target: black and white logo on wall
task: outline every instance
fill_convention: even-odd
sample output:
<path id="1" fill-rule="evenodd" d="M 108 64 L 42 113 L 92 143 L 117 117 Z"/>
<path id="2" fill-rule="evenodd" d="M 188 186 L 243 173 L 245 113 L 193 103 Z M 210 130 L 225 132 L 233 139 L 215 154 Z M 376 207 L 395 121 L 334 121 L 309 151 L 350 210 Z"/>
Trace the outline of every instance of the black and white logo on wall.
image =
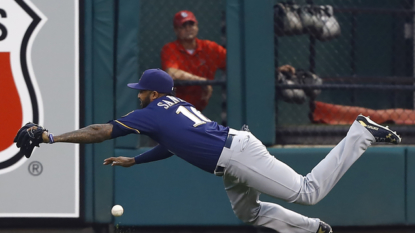
<path id="1" fill-rule="evenodd" d="M 20 154 L 13 140 L 18 130 L 28 122 L 38 123 L 53 133 L 58 134 L 79 129 L 80 104 L 79 75 L 79 0 L 0 0 L 0 121 L 2 125 L 0 132 L 0 181 L 1 187 L 6 187 L 0 193 L 0 222 L 14 217 L 31 218 L 55 217 L 62 218 L 79 218 L 80 208 L 80 176 L 79 156 L 80 150 L 78 144 L 58 143 L 51 145 L 41 144 L 40 148 L 36 148 L 29 159 Z"/>
<path id="2" fill-rule="evenodd" d="M 43 124 L 43 106 L 42 99 L 32 65 L 31 51 L 33 42 L 47 19 L 42 13 L 31 1 L 17 0 L 1 0 L 0 5 L 0 78 L 1 82 L 0 89 L 0 113 L 0 122 L 4 122 L 3 129 L 0 133 L 0 167 L 0 174 L 6 173 L 15 169 L 25 162 L 26 158 L 21 154 L 13 142 L 14 137 L 19 128 L 27 122 L 32 122 Z"/>

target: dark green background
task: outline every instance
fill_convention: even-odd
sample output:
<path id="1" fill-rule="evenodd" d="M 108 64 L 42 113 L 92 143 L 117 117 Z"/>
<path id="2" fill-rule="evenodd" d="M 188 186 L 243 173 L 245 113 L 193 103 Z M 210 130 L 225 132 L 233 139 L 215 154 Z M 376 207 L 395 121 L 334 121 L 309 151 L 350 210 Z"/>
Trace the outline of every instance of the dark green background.
<path id="1" fill-rule="evenodd" d="M 84 124 L 103 123 L 121 116 L 138 107 L 137 92 L 124 86 L 130 82 L 137 82 L 141 72 L 146 69 L 160 66 L 159 53 L 163 44 L 174 39 L 171 22 L 174 13 L 184 8 L 194 11 L 200 23 L 200 38 L 220 41 L 220 16 L 226 10 L 228 62 L 227 73 L 227 120 L 230 127 L 238 128 L 244 123 L 248 123 L 253 133 L 267 145 L 273 145 L 275 141 L 275 125 L 280 124 L 308 124 L 307 108 L 277 102 L 278 110 L 278 122 L 275 121 L 274 70 L 273 0 L 182 1 L 152 0 L 84 0 L 84 49 L 83 54 L 85 111 Z M 175 157 L 166 160 L 127 169 L 102 166 L 103 159 L 112 156 L 134 156 L 150 148 L 140 148 L 143 139 L 134 135 L 111 141 L 84 147 L 84 217 L 86 222 L 140 226 L 145 225 L 237 225 L 242 224 L 233 214 L 220 178 L 202 171 Z M 312 217 L 318 217 L 334 225 L 362 226 L 415 224 L 414 173 L 411 168 L 415 165 L 415 150 L 411 147 L 378 147 L 369 149 L 322 202 L 315 206 L 310 207 L 281 203 L 289 208 Z M 406 70 L 399 68 L 399 62 L 391 64 L 392 57 L 405 53 L 398 49 L 391 53 L 391 24 L 395 20 L 385 17 L 362 17 L 358 20 L 357 72 L 362 75 L 397 75 Z M 317 44 L 316 71 L 323 75 L 350 74 L 348 47 L 345 38 Z M 271 153 L 304 175 L 328 153 L 330 148 L 278 148 L 269 148 Z M 280 64 L 291 64 L 297 67 L 308 68 L 307 36 L 279 38 L 278 56 Z M 338 91 L 326 91 L 318 99 L 338 104 L 352 104 L 351 99 L 361 99 L 362 106 L 383 108 L 394 106 L 389 93 L 369 93 L 381 101 L 371 102 L 364 99 L 367 94 Z M 216 89 L 211 103 L 204 113 L 212 119 L 220 119 L 220 92 Z M 351 1 L 343 1 L 355 6 L 396 7 L 396 1 Z M 122 204 L 126 211 L 122 217 L 114 219 L 109 213 L 113 204 Z M 365 26 L 379 20 L 383 21 L 383 27 L 368 32 Z M 365 32 L 376 36 L 380 41 L 367 41 Z M 327 45 L 340 53 L 335 54 L 327 52 Z M 316 1 L 316 3 L 334 4 L 338 1 Z M 412 102 L 398 101 L 404 107 Z M 346 23 L 342 30 L 350 30 Z M 346 22 L 346 18 L 339 18 L 340 22 Z M 377 56 L 380 49 L 384 56 Z M 296 54 L 291 53 L 295 48 Z"/>

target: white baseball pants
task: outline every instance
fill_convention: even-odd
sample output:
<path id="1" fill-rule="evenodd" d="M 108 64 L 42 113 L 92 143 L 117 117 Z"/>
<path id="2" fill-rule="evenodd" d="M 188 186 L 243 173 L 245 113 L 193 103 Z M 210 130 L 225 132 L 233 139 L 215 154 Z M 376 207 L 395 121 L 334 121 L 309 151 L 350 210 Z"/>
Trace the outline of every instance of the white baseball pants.
<path id="1" fill-rule="evenodd" d="M 372 134 L 355 120 L 344 139 L 330 151 L 330 153 L 305 176 L 300 175 L 287 165 L 270 155 L 265 146 L 249 132 L 230 130 L 229 134 L 235 134 L 230 148 L 224 148 L 218 162 L 218 166 L 224 167 L 223 181 L 234 212 L 238 218 L 245 222 L 270 228 L 282 233 L 315 233 L 319 226 L 320 220 L 316 218 L 310 218 L 284 208 L 276 204 L 259 201 L 259 195 L 263 193 L 290 202 L 308 205 L 314 205 L 324 198 L 350 167 L 375 140 Z"/>

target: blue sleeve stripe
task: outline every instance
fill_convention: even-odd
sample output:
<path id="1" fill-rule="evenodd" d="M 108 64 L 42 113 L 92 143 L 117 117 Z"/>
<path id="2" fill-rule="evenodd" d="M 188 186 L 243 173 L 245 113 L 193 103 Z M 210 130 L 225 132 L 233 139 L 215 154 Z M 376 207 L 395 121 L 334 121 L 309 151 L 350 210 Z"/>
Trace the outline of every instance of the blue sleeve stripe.
<path id="1" fill-rule="evenodd" d="M 139 130 L 128 126 L 122 123 L 117 120 L 114 121 L 125 127 L 126 128 L 131 129 L 129 130 L 134 130 L 138 133 L 140 134 L 140 131 Z"/>

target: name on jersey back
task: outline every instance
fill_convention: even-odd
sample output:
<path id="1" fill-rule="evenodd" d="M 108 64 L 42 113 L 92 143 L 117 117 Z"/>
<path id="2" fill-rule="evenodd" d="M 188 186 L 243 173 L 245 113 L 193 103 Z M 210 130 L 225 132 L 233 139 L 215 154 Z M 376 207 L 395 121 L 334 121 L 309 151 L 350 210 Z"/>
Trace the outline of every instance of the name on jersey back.
<path id="1" fill-rule="evenodd" d="M 169 109 L 170 107 L 175 105 L 181 102 L 187 102 L 179 98 L 171 96 L 167 96 L 165 97 L 169 99 L 172 101 L 166 100 L 162 100 L 162 101 L 157 103 L 157 106 L 162 107 L 166 109 Z"/>

